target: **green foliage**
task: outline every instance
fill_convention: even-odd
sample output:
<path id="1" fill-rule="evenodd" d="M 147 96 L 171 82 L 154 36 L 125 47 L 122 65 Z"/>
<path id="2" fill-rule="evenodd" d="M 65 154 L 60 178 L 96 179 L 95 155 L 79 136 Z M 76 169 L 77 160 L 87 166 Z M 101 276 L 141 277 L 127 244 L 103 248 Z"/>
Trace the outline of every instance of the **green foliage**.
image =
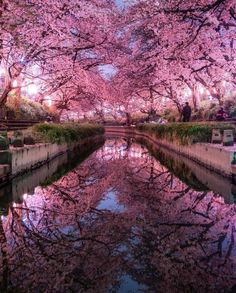
<path id="1" fill-rule="evenodd" d="M 15 147 L 23 147 L 24 145 L 23 139 L 18 137 L 13 137 L 12 140 L 12 146 Z"/>
<path id="2" fill-rule="evenodd" d="M 17 131 L 14 131 L 13 135 L 15 136 L 13 137 L 23 137 L 23 132 L 19 130 L 15 130 Z"/>
<path id="3" fill-rule="evenodd" d="M 7 137 L 0 135 L 0 150 L 7 150 L 9 147 L 9 141 Z"/>
<path id="4" fill-rule="evenodd" d="M 7 131 L 0 131 L 0 136 L 2 136 L 6 138 L 8 138 L 8 136 Z"/>
<path id="5" fill-rule="evenodd" d="M 180 113 L 176 110 L 170 109 L 166 109 L 164 112 L 163 118 L 169 122 L 174 122 L 179 121 L 180 117 Z"/>
<path id="6" fill-rule="evenodd" d="M 28 136 L 25 136 L 23 141 L 25 145 L 34 145 L 35 143 L 35 139 L 30 135 L 26 135 Z"/>
<path id="7" fill-rule="evenodd" d="M 0 155 L 0 164 L 11 164 L 12 159 L 12 155 L 8 150 L 7 148 L 4 152 L 4 150 L 1 150 Z"/>
<path id="8" fill-rule="evenodd" d="M 138 126 L 138 129 L 141 131 L 147 132 L 156 136 L 156 138 L 163 139 L 173 142 L 177 142 L 182 145 L 186 145 L 198 142 L 210 142 L 211 140 L 212 128 L 218 128 L 223 132 L 224 129 L 233 129 L 235 136 L 236 132 L 236 128 L 233 125 L 224 123 L 216 122 L 211 122 L 207 123 L 203 122 L 201 123 L 172 123 L 160 125 L 161 124 L 143 124 Z"/>
<path id="9" fill-rule="evenodd" d="M 32 131 L 34 135 L 37 139 L 39 141 L 55 143 L 59 143 L 58 144 L 74 142 L 82 139 L 85 138 L 97 135 L 102 135 L 104 132 L 104 128 L 101 126 L 90 124 L 77 124 L 73 123 L 59 124 L 52 124 L 42 123 L 36 125 L 32 127 Z"/>

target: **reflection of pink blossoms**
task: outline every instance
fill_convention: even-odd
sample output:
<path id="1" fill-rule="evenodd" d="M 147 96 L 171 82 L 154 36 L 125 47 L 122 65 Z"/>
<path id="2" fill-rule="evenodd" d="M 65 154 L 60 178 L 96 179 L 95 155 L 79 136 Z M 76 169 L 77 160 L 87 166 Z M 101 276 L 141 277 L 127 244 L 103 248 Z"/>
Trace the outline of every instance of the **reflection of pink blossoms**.
<path id="1" fill-rule="evenodd" d="M 33 196 L 26 197 L 23 203 L 10 209 L 7 217 L 1 224 L 5 231 L 0 231 L 2 247 L 2 289 L 38 292 L 63 292 L 71 290 L 78 292 L 95 292 L 99 286 L 99 292 L 104 292 L 110 288 L 118 288 L 124 274 L 128 275 L 146 288 L 148 292 L 164 291 L 169 292 L 188 290 L 199 292 L 216 292 L 233 286 L 235 277 L 235 248 L 234 241 L 235 225 L 235 205 L 226 205 L 221 197 L 217 197 L 211 192 L 197 192 L 188 187 L 148 154 L 147 149 L 136 144 L 122 140 L 108 141 L 103 147 L 92 155 L 83 163 L 56 182 L 46 188 L 36 188 Z M 116 206 L 109 208 L 104 201 L 110 196 L 109 203 Z M 114 209 L 120 205 L 124 209 Z"/>

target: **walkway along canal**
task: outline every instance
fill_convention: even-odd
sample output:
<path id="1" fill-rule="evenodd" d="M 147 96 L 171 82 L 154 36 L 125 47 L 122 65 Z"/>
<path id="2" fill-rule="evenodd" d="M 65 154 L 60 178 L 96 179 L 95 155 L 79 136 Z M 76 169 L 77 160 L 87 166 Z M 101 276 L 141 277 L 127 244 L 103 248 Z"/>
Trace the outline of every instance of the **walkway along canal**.
<path id="1" fill-rule="evenodd" d="M 234 292 L 236 273 L 235 221 L 234 186 L 228 179 L 224 178 L 225 190 L 206 184 L 204 175 L 202 179 L 195 169 L 166 151 L 142 144 L 129 137 L 123 138 L 107 138 L 104 145 L 94 152 L 84 161 L 68 171 L 63 158 L 64 172 L 53 172 L 53 177 L 42 180 L 40 185 L 31 188 L 30 194 L 24 190 L 22 195 L 19 188 L 15 191 L 13 202 L 2 204 L 0 227 L 1 255 L 1 292 L 178 292 Z M 231 195 L 223 193 L 226 189 L 231 191 Z M 14 181 L 9 189 L 14 191 Z M 2 194 L 7 193 L 7 188 Z"/>

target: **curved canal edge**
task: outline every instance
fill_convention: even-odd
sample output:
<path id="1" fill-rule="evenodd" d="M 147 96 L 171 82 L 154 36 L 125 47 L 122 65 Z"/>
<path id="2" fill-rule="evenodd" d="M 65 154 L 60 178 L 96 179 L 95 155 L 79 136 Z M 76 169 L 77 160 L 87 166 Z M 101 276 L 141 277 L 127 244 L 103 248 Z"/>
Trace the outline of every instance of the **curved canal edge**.
<path id="1" fill-rule="evenodd" d="M 49 162 L 55 158 L 66 153 L 66 152 L 75 150 L 83 152 L 87 148 L 105 140 L 103 135 L 97 135 L 95 136 L 89 137 L 73 143 L 56 144 L 46 143 L 41 143 L 33 145 L 16 148 L 4 151 L 0 151 L 0 185 L 3 185 L 8 182 L 12 180 L 12 179 L 29 171 L 37 168 Z"/>
<path id="2" fill-rule="evenodd" d="M 236 147 L 225 147 L 220 144 L 202 143 L 196 143 L 192 145 L 182 145 L 164 140 L 158 139 L 153 135 L 139 131 L 136 127 L 131 127 L 107 126 L 105 129 L 105 136 L 117 136 L 128 135 L 134 138 L 142 138 L 159 146 L 170 150 L 176 153 L 188 158 L 213 171 L 226 177 L 236 179 L 236 165 L 232 164 L 232 162 L 236 156 Z"/>

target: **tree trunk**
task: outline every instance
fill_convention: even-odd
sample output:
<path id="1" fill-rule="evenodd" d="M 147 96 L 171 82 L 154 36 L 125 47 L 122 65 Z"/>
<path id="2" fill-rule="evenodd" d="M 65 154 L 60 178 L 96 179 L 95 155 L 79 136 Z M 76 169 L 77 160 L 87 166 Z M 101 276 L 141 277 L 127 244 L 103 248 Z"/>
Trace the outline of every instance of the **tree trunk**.
<path id="1" fill-rule="evenodd" d="M 192 97 L 192 101 L 194 110 L 196 111 L 197 109 L 197 97 L 193 91 Z"/>
<path id="2" fill-rule="evenodd" d="M 2 107 L 5 103 L 6 105 L 8 95 L 11 91 L 12 90 L 12 86 L 11 81 L 8 81 L 2 94 L 0 98 L 0 107 Z"/>
<path id="3" fill-rule="evenodd" d="M 17 81 L 17 85 L 18 85 L 15 89 L 14 104 L 15 109 L 18 110 L 20 106 L 21 90 L 22 81 L 22 77 L 19 75 L 20 76 L 16 79 Z"/>
<path id="4" fill-rule="evenodd" d="M 216 98 L 217 98 L 219 105 L 222 106 L 223 105 L 223 101 L 221 96 L 218 94 Z"/>
<path id="5" fill-rule="evenodd" d="M 126 125 L 129 126 L 131 125 L 131 116 L 129 112 L 124 113 L 126 114 Z"/>
<path id="6" fill-rule="evenodd" d="M 192 93 L 192 99 L 193 109 L 196 111 L 198 107 L 198 99 L 196 91 L 196 87 L 194 85 L 191 89 Z"/>

